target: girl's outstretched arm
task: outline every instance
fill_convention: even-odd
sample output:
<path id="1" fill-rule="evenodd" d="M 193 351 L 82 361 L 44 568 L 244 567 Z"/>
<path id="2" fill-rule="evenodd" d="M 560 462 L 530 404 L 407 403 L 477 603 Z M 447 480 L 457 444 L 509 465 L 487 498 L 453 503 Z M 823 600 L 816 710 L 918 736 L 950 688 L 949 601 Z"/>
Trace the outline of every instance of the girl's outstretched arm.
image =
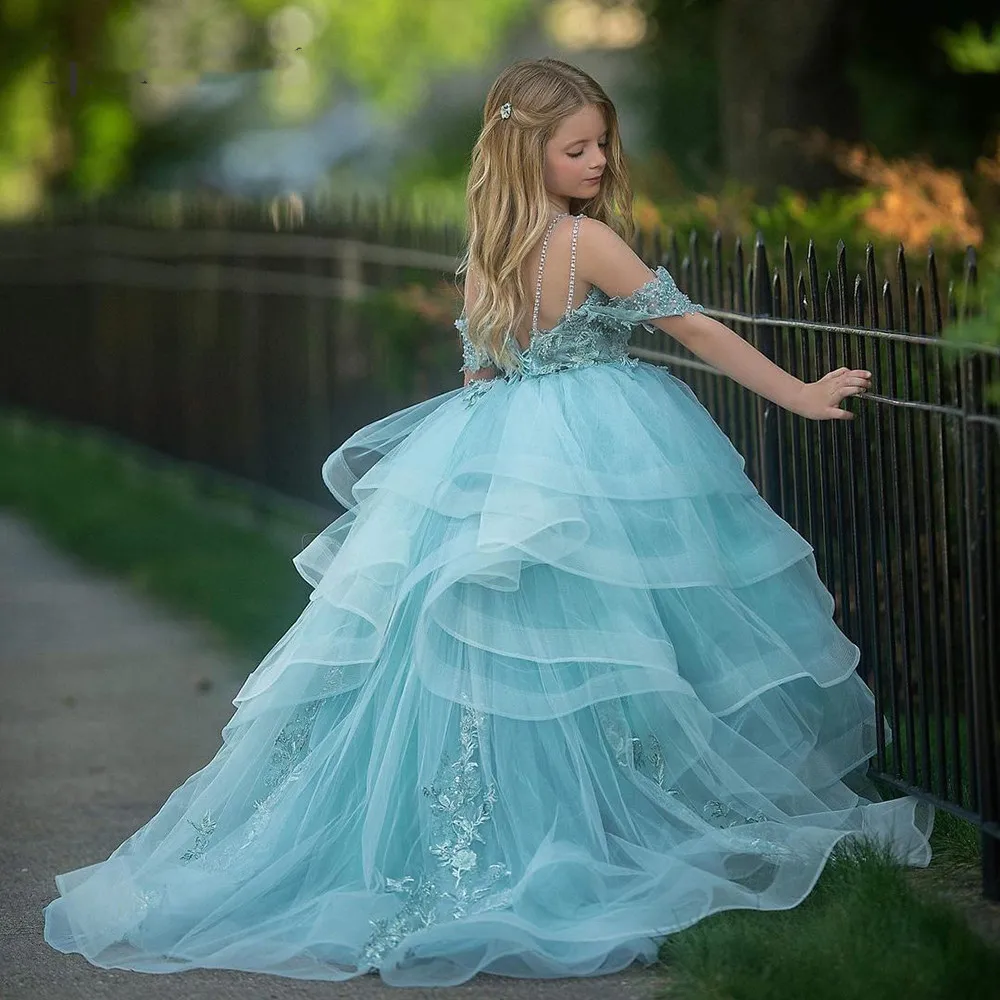
<path id="1" fill-rule="evenodd" d="M 812 419 L 854 419 L 851 412 L 840 408 L 839 403 L 847 396 L 864 393 L 870 386 L 871 373 L 864 370 L 836 369 L 815 382 L 805 383 L 773 363 L 727 326 L 699 312 L 656 317 L 648 320 L 678 341 L 704 361 L 756 393 L 797 414 Z M 657 277 L 614 231 L 597 220 L 585 219 L 579 234 L 577 273 L 611 297 L 627 297 Z"/>

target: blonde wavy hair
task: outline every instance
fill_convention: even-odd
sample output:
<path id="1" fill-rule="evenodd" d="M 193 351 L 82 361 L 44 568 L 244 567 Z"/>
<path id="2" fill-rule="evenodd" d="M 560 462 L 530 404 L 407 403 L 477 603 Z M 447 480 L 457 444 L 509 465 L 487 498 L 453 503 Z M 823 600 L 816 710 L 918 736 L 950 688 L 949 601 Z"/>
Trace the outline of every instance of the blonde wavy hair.
<path id="1" fill-rule="evenodd" d="M 473 149 L 466 191 L 467 245 L 455 276 L 475 272 L 478 297 L 469 307 L 467 336 L 476 348 L 489 354 L 502 367 L 516 367 L 517 358 L 507 343 L 507 333 L 521 325 L 533 304 L 535 288 L 525 289 L 523 263 L 544 234 L 551 212 L 544 184 L 545 147 L 562 120 L 590 104 L 599 107 L 607 126 L 606 165 L 598 193 L 587 199 L 571 199 L 569 212 L 598 219 L 629 241 L 633 236 L 632 191 L 623 154 L 616 108 L 601 86 L 587 73 L 555 58 L 519 60 L 505 69 L 491 86 L 485 102 L 482 128 Z M 508 118 L 501 117 L 501 107 L 509 102 L 512 110 Z"/>

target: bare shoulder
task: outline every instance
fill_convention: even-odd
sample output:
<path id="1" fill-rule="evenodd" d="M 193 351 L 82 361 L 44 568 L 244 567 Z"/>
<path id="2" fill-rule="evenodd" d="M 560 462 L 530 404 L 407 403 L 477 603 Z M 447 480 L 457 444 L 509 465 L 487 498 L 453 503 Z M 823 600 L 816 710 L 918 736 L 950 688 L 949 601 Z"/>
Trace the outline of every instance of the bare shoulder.
<path id="1" fill-rule="evenodd" d="M 578 250 L 578 274 L 590 284 L 595 285 L 610 296 L 626 295 L 650 280 L 655 275 L 632 249 L 630 245 L 611 227 L 596 219 L 584 218 L 581 223 Z"/>
<path id="2" fill-rule="evenodd" d="M 596 254 L 613 252 L 615 248 L 622 247 L 628 248 L 626 242 L 610 227 L 599 220 L 588 217 L 584 217 L 581 221 L 579 232 L 579 245 Z"/>

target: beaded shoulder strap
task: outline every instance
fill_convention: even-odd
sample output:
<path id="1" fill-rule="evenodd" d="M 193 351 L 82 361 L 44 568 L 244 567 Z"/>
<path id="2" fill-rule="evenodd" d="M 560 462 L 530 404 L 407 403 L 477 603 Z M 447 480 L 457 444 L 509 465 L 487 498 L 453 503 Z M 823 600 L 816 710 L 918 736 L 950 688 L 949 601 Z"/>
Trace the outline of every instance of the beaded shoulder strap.
<path id="1" fill-rule="evenodd" d="M 572 234 L 570 271 L 568 296 L 566 308 L 564 316 L 570 312 L 573 306 L 575 283 L 575 278 L 577 247 L 577 240 L 583 214 L 575 216 Z"/>
<path id="2" fill-rule="evenodd" d="M 538 316 L 540 308 L 540 300 L 543 274 L 548 244 L 551 233 L 556 223 L 563 218 L 567 217 L 568 213 L 561 213 L 550 220 L 542 243 L 536 287 L 531 330 L 532 334 L 538 332 Z"/>

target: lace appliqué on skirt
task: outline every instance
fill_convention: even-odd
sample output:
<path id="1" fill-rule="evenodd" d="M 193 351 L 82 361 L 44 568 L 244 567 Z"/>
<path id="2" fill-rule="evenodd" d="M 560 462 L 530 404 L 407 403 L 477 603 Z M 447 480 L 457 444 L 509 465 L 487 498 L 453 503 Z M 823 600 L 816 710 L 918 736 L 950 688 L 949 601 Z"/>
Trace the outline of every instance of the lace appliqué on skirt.
<path id="1" fill-rule="evenodd" d="M 318 700 L 298 707 L 276 737 L 261 778 L 261 784 L 265 794 L 254 801 L 254 812 L 245 825 L 243 837 L 237 842 L 220 846 L 218 851 L 205 858 L 218 824 L 209 810 L 196 822 L 187 820 L 197 833 L 192 846 L 180 856 L 180 860 L 185 863 L 201 860 L 202 867 L 216 871 L 228 869 L 237 861 L 258 837 L 270 820 L 275 807 L 290 785 L 300 777 L 304 759 L 307 753 L 314 722 L 322 702 Z"/>
<path id="2" fill-rule="evenodd" d="M 491 783 L 484 787 L 477 758 L 480 735 L 486 721 L 484 715 L 464 705 L 461 712 L 459 754 L 452 763 L 445 757 L 433 782 L 420 790 L 430 801 L 432 843 L 427 851 L 439 860 L 437 869 L 399 878 L 386 878 L 386 888 L 402 897 L 400 908 L 390 917 L 371 921 L 373 929 L 362 950 L 359 967 L 376 968 L 385 953 L 398 945 L 408 934 L 437 922 L 507 905 L 511 897 L 510 887 L 498 888 L 498 884 L 510 878 L 511 870 L 499 861 L 486 865 L 474 845 L 487 843 L 480 829 L 490 820 L 496 797 L 495 786 Z"/>
<path id="3" fill-rule="evenodd" d="M 731 839 L 733 851 L 758 854 L 763 858 L 773 862 L 794 858 L 797 853 L 785 843 L 768 837 L 754 835 L 753 824 L 769 822 L 769 818 L 763 811 L 744 812 L 716 798 L 696 803 L 683 793 L 680 787 L 666 784 L 666 763 L 660 742 L 654 733 L 648 732 L 645 742 L 633 732 L 619 702 L 605 700 L 595 707 L 603 731 L 617 763 L 653 782 L 687 809 L 699 815 L 703 821 L 722 831 Z"/>

